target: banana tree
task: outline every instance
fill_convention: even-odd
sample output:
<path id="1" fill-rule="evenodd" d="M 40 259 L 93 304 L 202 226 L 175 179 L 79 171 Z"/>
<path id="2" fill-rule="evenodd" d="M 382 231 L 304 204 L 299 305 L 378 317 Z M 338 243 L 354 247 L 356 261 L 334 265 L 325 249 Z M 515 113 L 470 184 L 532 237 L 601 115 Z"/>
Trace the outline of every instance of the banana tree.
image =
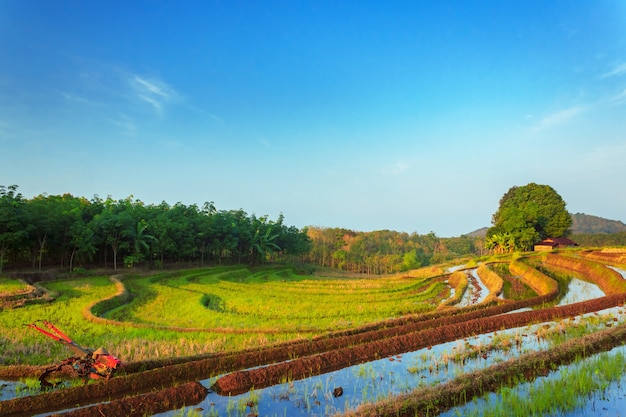
<path id="1" fill-rule="evenodd" d="M 280 251 L 281 249 L 275 242 L 279 235 L 280 234 L 272 234 L 272 227 L 270 226 L 263 232 L 259 229 L 256 230 L 254 236 L 252 237 L 252 241 L 250 257 L 250 262 L 252 266 L 267 258 L 269 254 Z"/>

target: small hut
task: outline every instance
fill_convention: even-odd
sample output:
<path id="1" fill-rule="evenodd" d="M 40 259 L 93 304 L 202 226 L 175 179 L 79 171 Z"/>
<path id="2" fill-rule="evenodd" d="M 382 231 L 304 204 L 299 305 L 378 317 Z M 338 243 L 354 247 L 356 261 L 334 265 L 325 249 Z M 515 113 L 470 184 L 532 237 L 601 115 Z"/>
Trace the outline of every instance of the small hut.
<path id="1" fill-rule="evenodd" d="M 538 243 L 534 245 L 534 251 L 550 251 L 556 249 L 563 248 L 579 246 L 577 243 L 567 238 L 560 237 L 558 238 L 547 238 Z"/>

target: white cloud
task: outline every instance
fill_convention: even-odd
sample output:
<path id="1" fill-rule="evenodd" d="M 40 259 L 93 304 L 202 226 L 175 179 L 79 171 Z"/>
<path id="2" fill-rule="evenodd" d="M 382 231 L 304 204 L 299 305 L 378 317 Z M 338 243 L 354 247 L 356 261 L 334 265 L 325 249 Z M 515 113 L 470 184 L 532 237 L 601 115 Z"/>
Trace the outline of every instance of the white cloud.
<path id="1" fill-rule="evenodd" d="M 157 113 L 161 114 L 166 103 L 171 101 L 178 96 L 175 90 L 167 84 L 159 80 L 146 78 L 135 74 L 129 81 L 136 98 L 150 105 Z"/>
<path id="2" fill-rule="evenodd" d="M 608 103 L 611 104 L 620 105 L 626 103 L 626 89 L 624 89 L 624 90 L 610 98 L 609 97 Z"/>
<path id="3" fill-rule="evenodd" d="M 89 100 L 81 96 L 75 94 L 64 92 L 62 94 L 65 99 L 69 101 L 74 102 L 93 105 L 98 104 L 98 103 Z"/>
<path id="4" fill-rule="evenodd" d="M 166 91 L 171 89 L 168 86 L 158 81 L 149 81 L 138 76 L 135 76 L 134 79 L 136 83 L 137 83 L 150 93 L 167 98 L 170 92 Z"/>
<path id="5" fill-rule="evenodd" d="M 614 68 L 614 69 L 608 72 L 601 75 L 601 78 L 608 78 L 616 76 L 619 76 L 623 74 L 626 74 L 626 63 L 622 63 L 618 65 Z"/>
<path id="6" fill-rule="evenodd" d="M 142 94 L 138 94 L 138 97 L 152 106 L 157 112 L 161 113 L 162 109 L 163 109 L 162 102 L 152 97 Z"/>
<path id="7" fill-rule="evenodd" d="M 585 107 L 580 106 L 570 108 L 557 111 L 546 116 L 535 126 L 535 130 L 542 130 L 553 127 L 565 124 L 576 118 L 577 116 L 585 110 Z"/>

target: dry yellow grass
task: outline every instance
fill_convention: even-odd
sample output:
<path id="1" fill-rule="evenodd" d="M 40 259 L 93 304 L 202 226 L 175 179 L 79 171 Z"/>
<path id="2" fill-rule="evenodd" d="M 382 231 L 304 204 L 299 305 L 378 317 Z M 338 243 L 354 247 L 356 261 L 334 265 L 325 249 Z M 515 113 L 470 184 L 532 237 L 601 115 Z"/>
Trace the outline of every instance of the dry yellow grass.
<path id="1" fill-rule="evenodd" d="M 526 264 L 519 260 L 514 260 L 509 264 L 509 269 L 512 274 L 520 276 L 526 284 L 540 296 L 554 294 L 558 293 L 558 285 L 556 281 L 534 268 Z"/>
<path id="2" fill-rule="evenodd" d="M 563 269 L 576 271 L 597 285 L 606 295 L 618 294 L 626 292 L 626 280 L 623 279 L 620 274 L 600 263 L 591 260 L 564 254 L 547 254 L 543 261 L 546 265 Z"/>
<path id="3" fill-rule="evenodd" d="M 503 279 L 494 271 L 490 268 L 488 264 L 481 264 L 477 270 L 478 275 L 489 291 L 489 295 L 486 300 L 490 300 L 500 295 L 503 289 Z"/>

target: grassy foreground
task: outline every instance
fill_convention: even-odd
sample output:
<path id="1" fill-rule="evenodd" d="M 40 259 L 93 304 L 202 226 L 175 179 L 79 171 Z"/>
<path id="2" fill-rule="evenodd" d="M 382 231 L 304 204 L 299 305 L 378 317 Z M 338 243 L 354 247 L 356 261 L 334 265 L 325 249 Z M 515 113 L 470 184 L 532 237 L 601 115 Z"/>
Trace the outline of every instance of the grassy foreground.
<path id="1" fill-rule="evenodd" d="M 119 284 L 104 276 L 46 282 L 41 285 L 55 297 L 51 303 L 34 303 L 18 308 L 0 310 L 0 365 L 20 364 L 35 365 L 52 363 L 71 355 L 65 347 L 22 325 L 46 319 L 63 330 L 78 343 L 87 347 L 104 346 L 126 362 L 139 360 L 241 350 L 299 338 L 308 338 L 328 332 L 408 314 L 431 311 L 437 307 L 442 295 L 447 295 L 449 289 L 443 278 L 412 278 L 396 276 L 368 278 L 348 278 L 298 275 L 288 268 L 264 268 L 252 270 L 241 266 L 187 270 L 142 277 L 136 276 L 122 278 L 126 293 L 120 296 Z M 11 291 L 22 285 L 3 278 L 2 288 Z"/>

